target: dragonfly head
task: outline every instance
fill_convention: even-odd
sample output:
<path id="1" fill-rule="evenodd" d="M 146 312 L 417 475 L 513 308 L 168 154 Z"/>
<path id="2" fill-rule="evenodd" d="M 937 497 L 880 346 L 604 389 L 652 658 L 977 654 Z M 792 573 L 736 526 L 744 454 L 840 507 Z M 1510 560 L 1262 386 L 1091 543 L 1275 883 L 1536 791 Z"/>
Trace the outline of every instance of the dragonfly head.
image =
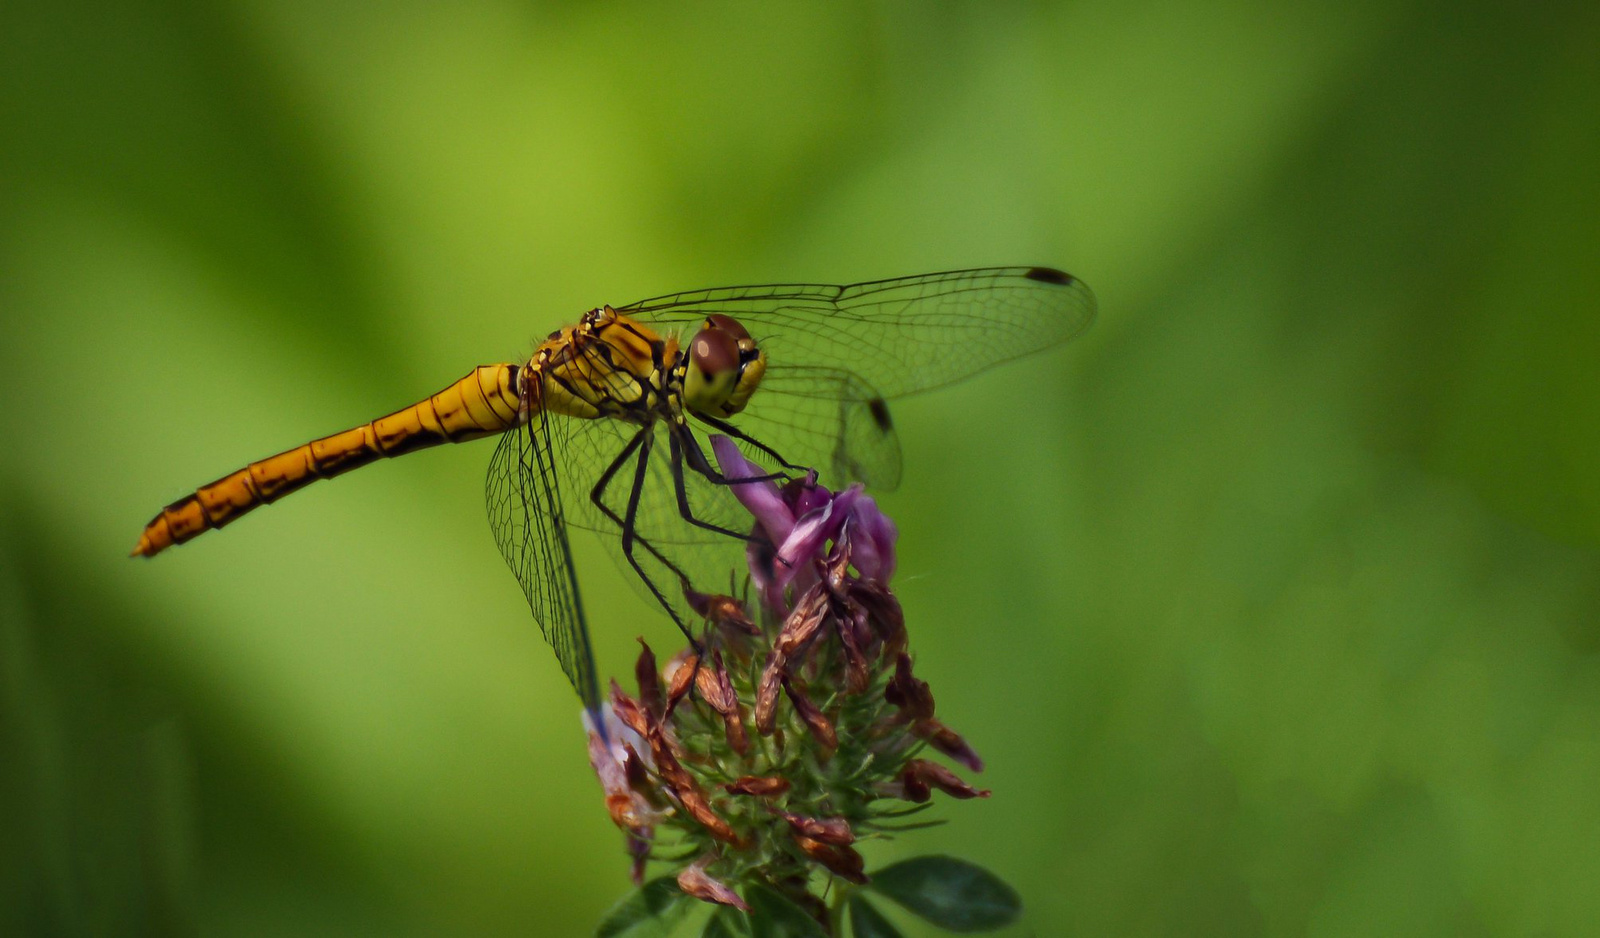
<path id="1" fill-rule="evenodd" d="M 708 317 L 689 344 L 683 391 L 684 403 L 692 411 L 720 418 L 729 417 L 743 410 L 764 376 L 766 357 L 744 327 L 734 318 L 719 313 Z"/>

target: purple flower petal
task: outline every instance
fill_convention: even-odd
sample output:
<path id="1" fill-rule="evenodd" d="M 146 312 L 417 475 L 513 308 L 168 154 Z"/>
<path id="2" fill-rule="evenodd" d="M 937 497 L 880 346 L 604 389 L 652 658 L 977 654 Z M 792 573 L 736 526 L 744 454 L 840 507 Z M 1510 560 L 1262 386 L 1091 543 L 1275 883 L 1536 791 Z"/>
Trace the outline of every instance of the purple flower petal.
<path id="1" fill-rule="evenodd" d="M 825 544 L 834 539 L 842 523 L 843 513 L 836 510 L 835 503 L 829 503 L 820 510 L 808 513 L 797 521 L 779 549 L 777 577 L 782 582 L 786 582 L 794 576 L 796 570 L 810 567 L 815 560 L 821 558 Z"/>
<path id="2" fill-rule="evenodd" d="M 755 482 L 731 482 L 729 487 L 734 495 L 756 520 L 774 543 L 780 543 L 787 538 L 794 524 L 794 515 L 782 497 L 776 485 L 770 481 Z M 746 459 L 732 439 L 723 435 L 711 435 L 711 444 L 720 470 L 724 476 L 731 480 L 759 477 L 768 474 L 762 467 Z"/>
<path id="3" fill-rule="evenodd" d="M 803 480 L 794 484 L 784 493 L 789 502 L 796 517 L 818 510 L 830 502 L 834 494 L 830 490 L 816 482 L 815 472 L 812 472 Z"/>
<path id="4" fill-rule="evenodd" d="M 897 564 L 896 546 L 898 531 L 892 520 L 880 510 L 874 499 L 869 496 L 862 496 L 855 513 L 856 525 L 853 532 L 852 550 L 860 550 L 863 543 L 871 543 L 871 551 L 875 556 L 875 570 L 869 571 L 858 563 L 857 567 L 864 577 L 886 584 L 892 576 Z"/>
<path id="5" fill-rule="evenodd" d="M 884 559 L 880 554 L 875 540 L 867 534 L 861 518 L 852 518 L 843 535 L 850 548 L 850 561 L 863 579 L 882 582 L 882 570 Z"/>
<path id="6" fill-rule="evenodd" d="M 782 616 L 786 616 L 789 610 L 784 599 L 784 584 L 779 581 L 777 574 L 778 566 L 775 561 L 775 555 L 770 545 L 757 539 L 746 544 L 746 559 L 752 583 L 767 607 Z"/>
<path id="7" fill-rule="evenodd" d="M 817 483 L 814 471 L 779 488 L 770 481 L 728 483 L 735 496 L 755 518 L 760 531 L 766 533 L 775 549 L 753 543 L 745 551 L 752 581 L 767 607 L 781 615 L 788 614 L 788 596 L 802 593 L 818 582 L 817 565 L 848 544 L 851 563 L 864 579 L 886 584 L 896 567 L 895 543 L 899 532 L 859 483 L 837 494 Z M 732 439 L 722 435 L 711 435 L 712 448 L 723 475 L 732 480 L 756 478 L 767 474 L 763 468 L 745 457 Z"/>

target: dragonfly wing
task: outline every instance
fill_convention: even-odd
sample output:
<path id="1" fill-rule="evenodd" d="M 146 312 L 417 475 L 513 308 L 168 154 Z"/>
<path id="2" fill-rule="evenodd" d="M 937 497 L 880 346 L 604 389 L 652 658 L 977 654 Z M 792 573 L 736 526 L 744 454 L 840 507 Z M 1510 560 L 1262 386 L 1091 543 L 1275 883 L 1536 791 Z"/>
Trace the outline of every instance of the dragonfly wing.
<path id="1" fill-rule="evenodd" d="M 1011 267 L 956 271 L 842 286 L 797 284 L 722 288 L 669 295 L 636 303 L 617 310 L 646 322 L 674 324 L 687 333 L 714 312 L 738 318 L 767 354 L 767 374 L 747 409 L 730 422 L 792 463 L 816 468 L 831 485 L 859 480 L 880 491 L 893 489 L 900 479 L 900 452 L 885 401 L 949 385 L 994 366 L 1066 342 L 1082 333 L 1093 320 L 1097 304 L 1089 288 L 1069 274 L 1047 268 Z M 763 465 L 772 465 L 772 457 L 746 446 L 747 454 Z"/>
<path id="2" fill-rule="evenodd" d="M 879 491 L 891 491 L 900 483 L 901 453 L 889 412 L 880 393 L 855 372 L 837 368 L 796 366 L 770 370 L 749 408 L 730 421 L 745 434 L 776 452 L 788 464 L 816 468 L 825 482 L 859 481 Z M 774 472 L 785 469 L 774 456 L 752 445 L 740 443 L 748 458 Z"/>
<path id="3" fill-rule="evenodd" d="M 794 366 L 834 368 L 854 372 L 885 398 L 896 398 L 948 385 L 994 366 L 1068 341 L 1082 333 L 1094 319 L 1097 304 L 1091 289 L 1070 274 L 1042 267 L 1007 267 L 955 271 L 849 285 L 788 284 L 721 288 L 668 295 L 617 308 L 619 312 L 648 322 L 694 324 L 718 312 L 738 318 L 769 356 L 769 374 Z"/>
<path id="4" fill-rule="evenodd" d="M 536 419 L 503 435 L 491 461 L 486 483 L 486 499 L 489 522 L 500 551 L 519 582 L 543 634 L 556 653 L 559 662 L 587 709 L 598 710 L 599 687 L 568 540 L 566 519 L 562 509 L 561 483 L 552 454 L 549 420 Z"/>
<path id="5" fill-rule="evenodd" d="M 568 495 L 569 525 L 596 532 L 617 566 L 645 601 L 664 605 L 687 627 L 699 620 L 682 591 L 685 583 L 702 592 L 727 592 L 730 587 L 730 572 L 744 570 L 743 541 L 685 521 L 678 500 L 678 481 L 674 472 L 670 439 L 664 423 L 658 422 L 648 430 L 616 420 L 571 420 L 559 428 L 556 449 L 561 478 L 573 482 Z M 694 519 L 740 534 L 749 533 L 753 521 L 725 486 L 714 485 L 685 464 L 681 470 L 684 498 Z M 623 534 L 631 516 L 632 561 L 624 553 Z M 596 501 L 591 497 L 613 464 L 617 465 Z M 647 453 L 643 441 L 630 447 L 641 432 L 651 436 Z"/>

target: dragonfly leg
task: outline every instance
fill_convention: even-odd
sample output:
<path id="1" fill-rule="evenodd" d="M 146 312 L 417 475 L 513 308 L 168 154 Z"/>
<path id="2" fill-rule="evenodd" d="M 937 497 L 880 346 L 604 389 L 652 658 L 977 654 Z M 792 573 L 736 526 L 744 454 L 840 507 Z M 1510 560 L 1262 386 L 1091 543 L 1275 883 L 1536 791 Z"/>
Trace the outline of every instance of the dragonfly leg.
<path id="1" fill-rule="evenodd" d="M 736 531 L 702 520 L 695 515 L 689 502 L 683 472 L 683 460 L 686 452 L 690 454 L 691 467 L 705 475 L 706 470 L 694 464 L 694 456 L 699 456 L 701 465 L 705 463 L 704 457 L 692 436 L 685 441 L 680 441 L 679 432 L 688 434 L 687 427 L 674 427 L 669 436 L 670 452 L 670 465 L 680 517 L 691 525 L 743 541 L 765 543 L 765 539 Z"/>
<path id="2" fill-rule="evenodd" d="M 689 582 L 682 570 L 663 554 L 646 538 L 637 534 L 632 524 L 605 502 L 606 493 L 620 469 L 645 441 L 645 437 L 650 431 L 646 429 L 639 432 L 609 464 L 589 493 L 589 499 L 603 515 L 623 532 L 633 531 L 633 542 L 642 546 L 659 562 L 677 576 L 683 584 Z M 630 563 L 641 576 L 659 601 L 661 595 L 652 582 L 630 559 Z M 631 498 L 636 509 L 638 493 L 634 492 Z"/>
<path id="3" fill-rule="evenodd" d="M 648 427 L 638 431 L 606 468 L 590 491 L 589 496 L 590 500 L 605 516 L 619 527 L 623 527 L 623 519 L 614 512 L 604 501 L 605 492 L 620 469 L 641 445 L 646 434 L 650 432 Z"/>
<path id="4" fill-rule="evenodd" d="M 791 477 L 782 472 L 746 478 L 729 479 L 711 466 L 698 442 L 686 424 L 680 427 L 685 438 L 682 445 L 691 467 L 714 484 L 730 485 L 782 479 L 787 482 Z M 674 434 L 674 461 L 672 466 L 676 485 L 679 493 L 680 513 L 687 521 L 707 527 L 689 514 L 681 472 L 682 466 L 677 449 L 679 442 Z M 740 536 L 746 542 L 771 544 L 764 537 Z M 776 554 L 773 559 L 788 568 L 788 561 Z M 771 449 L 751 439 L 752 444 L 771 454 Z M 780 455 L 773 453 L 775 458 L 787 465 Z M 740 433 L 740 439 L 747 439 Z"/>
<path id="5" fill-rule="evenodd" d="M 744 433 L 731 424 L 716 418 L 701 414 L 695 414 L 696 418 L 722 433 L 746 443 L 775 460 L 786 469 L 802 474 L 811 471 L 812 467 L 792 464 L 774 449 Z M 711 481 L 720 484 L 726 484 L 730 481 L 761 481 L 792 478 L 787 473 L 777 472 L 749 479 L 729 480 L 711 468 L 701 449 L 696 445 L 693 450 L 699 455 L 699 460 L 703 467 L 694 467 Z"/>
<path id="6" fill-rule="evenodd" d="M 634 553 L 635 544 L 641 546 L 655 559 L 679 578 L 680 585 L 686 592 L 692 588 L 687 576 L 645 538 L 636 534 L 637 511 L 647 473 L 648 461 L 653 445 L 653 428 L 647 426 L 641 429 L 607 468 L 590 492 L 590 500 L 604 515 L 621 529 L 623 555 L 649 591 L 687 638 L 698 656 L 704 651 L 678 612 L 646 571 Z M 623 516 L 619 516 L 604 500 L 606 491 L 616 475 L 634 452 L 638 451 L 634 477 L 630 488 L 627 508 Z"/>

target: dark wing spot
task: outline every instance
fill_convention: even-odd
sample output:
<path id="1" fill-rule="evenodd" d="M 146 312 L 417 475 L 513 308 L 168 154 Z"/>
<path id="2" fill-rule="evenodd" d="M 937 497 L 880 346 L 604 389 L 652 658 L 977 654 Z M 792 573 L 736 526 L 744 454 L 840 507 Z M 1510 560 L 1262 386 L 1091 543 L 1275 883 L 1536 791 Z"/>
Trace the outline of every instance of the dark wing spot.
<path id="1" fill-rule="evenodd" d="M 888 407 L 885 401 L 881 397 L 876 397 L 867 402 L 871 415 L 881 432 L 888 433 L 892 428 L 892 422 Z"/>
<path id="2" fill-rule="evenodd" d="M 1065 272 L 1050 268 L 1036 267 L 1029 270 L 1024 276 L 1028 279 L 1065 286 L 1074 283 L 1074 278 Z"/>

